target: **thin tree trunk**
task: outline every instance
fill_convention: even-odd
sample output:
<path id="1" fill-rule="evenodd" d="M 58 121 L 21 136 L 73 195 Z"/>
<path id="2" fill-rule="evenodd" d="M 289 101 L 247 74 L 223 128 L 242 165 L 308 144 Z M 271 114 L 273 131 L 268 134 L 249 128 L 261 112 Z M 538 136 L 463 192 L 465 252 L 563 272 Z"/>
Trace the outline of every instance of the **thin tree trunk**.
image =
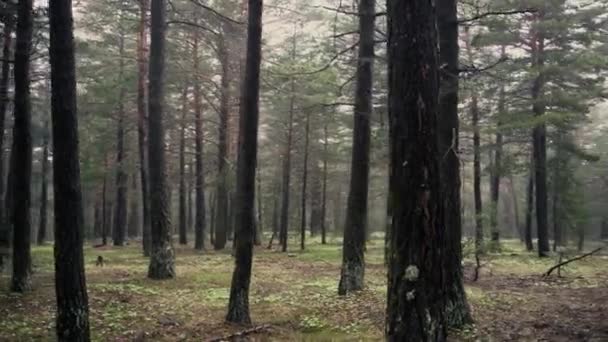
<path id="1" fill-rule="evenodd" d="M 249 0 L 249 10 L 247 52 L 245 79 L 241 98 L 240 127 L 239 148 L 237 170 L 236 238 L 235 268 L 232 280 L 228 310 L 227 322 L 251 324 L 249 310 L 249 288 L 251 275 L 253 248 L 253 233 L 252 229 L 255 223 L 254 209 L 255 205 L 255 181 L 257 154 L 257 143 L 259 112 L 259 84 L 261 53 L 262 19 L 262 0 Z"/>
<path id="2" fill-rule="evenodd" d="M 324 128 L 324 138 L 323 167 L 322 193 L 321 228 L 322 244 L 326 244 L 326 226 L 327 218 L 326 220 L 327 196 L 327 184 L 328 162 L 328 147 L 329 143 L 328 138 L 328 130 L 327 123 L 325 123 Z"/>
<path id="3" fill-rule="evenodd" d="M 440 177 L 440 153 L 438 147 L 437 119 L 439 87 L 436 26 L 433 0 L 413 1 L 387 0 L 389 84 L 390 151 L 390 196 L 393 215 L 392 224 L 391 254 L 389 264 L 387 310 L 386 339 L 390 341 L 445 341 L 447 328 L 444 318 L 444 300 L 443 296 L 445 265 L 442 261 L 445 231 Z"/>
<path id="4" fill-rule="evenodd" d="M 530 173 L 528 177 L 528 181 L 526 193 L 527 193 L 526 200 L 526 208 L 525 223 L 524 238 L 527 251 L 533 251 L 532 226 L 532 222 L 534 207 L 534 164 L 532 158 L 530 165 Z"/>
<path id="5" fill-rule="evenodd" d="M 137 181 L 138 173 L 136 169 L 133 172 L 131 179 L 131 185 L 132 193 L 130 203 L 129 217 L 128 230 L 128 237 L 131 239 L 136 239 L 139 235 L 140 224 L 139 219 L 139 210 L 138 191 Z"/>
<path id="6" fill-rule="evenodd" d="M 446 322 L 450 327 L 457 328 L 473 322 L 463 285 L 462 258 L 462 248 L 461 203 L 460 192 L 461 188 L 459 150 L 459 133 L 458 100 L 459 84 L 458 80 L 459 56 L 457 13 L 457 2 L 453 0 L 440 0 L 437 4 L 437 18 L 440 42 L 440 64 L 444 66 L 440 73 L 440 89 L 439 106 L 441 118 L 438 122 L 439 146 L 439 153 L 441 157 L 441 169 L 443 202 L 446 228 L 446 235 L 444 266 L 446 270 L 444 281 L 446 285 L 445 297 L 446 301 Z"/>
<path id="7" fill-rule="evenodd" d="M 187 245 L 187 224 L 186 191 L 186 172 L 185 149 L 186 139 L 185 135 L 186 127 L 186 118 L 188 111 L 188 86 L 184 85 L 182 93 L 182 114 L 180 126 L 179 159 L 179 234 L 179 243 L 183 245 Z"/>
<path id="8" fill-rule="evenodd" d="M 209 221 L 209 229 L 210 243 L 213 245 L 215 241 L 215 234 L 216 212 L 216 200 L 214 195 L 213 192 L 210 196 L 209 203 L 210 214 Z"/>
<path id="9" fill-rule="evenodd" d="M 49 0 L 50 34 L 50 58 L 52 95 L 51 99 L 53 148 L 53 177 L 55 226 L 55 288 L 57 300 L 56 330 L 58 341 L 90 341 L 88 300 L 84 270 L 83 241 L 83 219 L 79 159 L 78 128 L 78 119 L 76 103 L 76 80 L 74 50 L 72 4 L 71 0 Z"/>
<path id="10" fill-rule="evenodd" d="M 199 250 L 204 249 L 205 219 L 205 206 L 204 183 L 203 156 L 203 140 L 204 136 L 202 124 L 202 106 L 200 84 L 200 80 L 194 83 L 194 100 L 195 122 L 195 181 L 196 201 L 195 205 L 196 209 L 195 228 L 195 249 Z M 194 65 L 195 75 L 198 77 L 200 73 L 198 47 L 199 35 L 195 32 L 193 45 Z"/>
<path id="11" fill-rule="evenodd" d="M 562 215 L 560 206 L 561 198 L 560 190 L 561 172 L 560 174 L 561 169 L 566 167 L 562 161 L 563 157 L 562 144 L 562 137 L 563 133 L 561 128 L 558 127 L 554 144 L 555 146 L 555 150 L 553 176 L 552 206 L 553 218 L 553 232 L 554 238 L 553 251 L 556 251 L 558 246 L 563 246 L 561 225 Z"/>
<path id="12" fill-rule="evenodd" d="M 148 146 L 150 185 L 151 243 L 151 253 L 148 277 L 152 279 L 166 279 L 175 277 L 175 256 L 172 243 L 171 228 L 170 198 L 167 185 L 164 143 L 164 129 L 163 125 L 165 74 L 166 16 L 166 0 L 151 0 L 151 36 L 149 78 L 149 115 L 148 122 L 149 142 Z"/>
<path id="13" fill-rule="evenodd" d="M 301 217 L 300 228 L 301 236 L 300 245 L 301 251 L 305 249 L 306 224 L 307 220 L 307 209 L 306 205 L 307 197 L 308 167 L 309 150 L 310 120 L 310 115 L 309 111 L 306 115 L 305 132 L 305 141 L 303 163 L 303 167 L 301 197 Z"/>
<path id="14" fill-rule="evenodd" d="M 14 178 L 12 183 L 13 191 L 12 221 L 13 225 L 13 270 L 10 289 L 14 292 L 24 292 L 31 289 L 31 254 L 30 250 L 31 234 L 31 219 L 30 215 L 31 193 L 32 154 L 30 76 L 30 60 L 33 26 L 33 0 L 20 0 L 17 9 L 17 21 L 14 75 L 15 79 L 13 145 L 12 152 L 15 156 L 14 173 Z"/>
<path id="15" fill-rule="evenodd" d="M 525 241 L 524 240 L 524 235 L 522 229 L 520 220 L 519 205 L 517 198 L 516 191 L 513 174 L 511 172 L 509 175 L 509 183 L 510 189 L 513 208 L 513 213 L 517 232 L 521 242 Z"/>
<path id="16" fill-rule="evenodd" d="M 360 39 L 358 57 L 358 67 L 356 77 L 356 85 L 352 155 L 351 164 L 351 175 L 344 232 L 341 276 L 338 288 L 338 294 L 343 295 L 363 289 L 365 267 L 364 254 L 366 238 L 369 183 L 370 125 L 370 120 L 373 109 L 372 99 L 373 83 L 375 13 L 375 0 L 360 0 L 358 8 Z"/>
<path id="17" fill-rule="evenodd" d="M 121 31 L 119 41 L 119 60 L 118 81 L 119 85 L 118 106 L 117 141 L 116 176 L 116 197 L 113 230 L 113 246 L 123 246 L 124 244 L 127 222 L 127 205 L 128 177 L 125 168 L 125 126 L 125 117 L 124 102 L 126 90 L 123 85 L 124 71 L 124 34 Z"/>
<path id="18" fill-rule="evenodd" d="M 37 240 L 38 245 L 42 245 L 45 243 L 47 234 L 47 217 L 48 195 L 48 170 L 49 164 L 48 160 L 49 154 L 49 123 L 47 119 L 45 123 L 45 129 L 43 135 L 43 150 L 41 162 L 41 193 L 40 198 L 39 221 Z"/>
<path id="19" fill-rule="evenodd" d="M 498 107 L 498 116 L 495 140 L 494 159 L 491 176 L 491 185 L 490 189 L 491 195 L 491 208 L 490 215 L 491 239 L 495 244 L 499 243 L 500 234 L 498 228 L 498 223 L 497 218 L 499 202 L 500 186 L 502 171 L 503 137 L 501 130 L 502 123 L 500 122 L 506 113 L 505 104 L 506 99 L 504 82 L 500 88 L 499 92 Z M 507 58 L 504 44 L 501 48 L 501 58 Z"/>
<path id="20" fill-rule="evenodd" d="M 148 33 L 148 22 L 149 0 L 140 0 L 140 12 L 139 29 L 137 42 L 138 46 L 137 54 L 138 72 L 137 99 L 137 103 L 138 119 L 137 123 L 138 129 L 138 141 L 140 172 L 140 176 L 142 203 L 142 230 L 143 250 L 144 256 L 149 256 L 151 245 L 149 192 L 148 177 L 147 138 L 147 86 L 148 64 L 148 45 L 147 41 Z"/>
<path id="21" fill-rule="evenodd" d="M 261 245 L 261 238 L 264 225 L 263 218 L 263 212 L 262 189 L 262 183 L 260 173 L 261 168 L 258 164 L 256 179 L 257 179 L 257 189 L 256 193 L 257 205 L 256 204 L 257 210 L 257 223 L 255 227 L 254 241 L 254 245 L 258 246 Z"/>

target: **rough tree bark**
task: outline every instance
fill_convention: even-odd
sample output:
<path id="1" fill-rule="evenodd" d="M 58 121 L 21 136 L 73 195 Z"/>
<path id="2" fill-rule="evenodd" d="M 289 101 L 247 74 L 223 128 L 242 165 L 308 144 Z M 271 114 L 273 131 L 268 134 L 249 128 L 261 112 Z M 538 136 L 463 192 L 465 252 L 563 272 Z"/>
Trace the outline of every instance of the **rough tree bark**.
<path id="1" fill-rule="evenodd" d="M 5 200 L 4 165 L 4 144 L 6 113 L 9 101 L 8 93 L 11 65 L 10 61 L 11 59 L 12 33 L 14 29 L 14 20 L 12 15 L 7 15 L 4 23 L 3 38 L 3 53 L 2 68 L 0 78 L 0 160 L 0 224 L 4 223 L 5 215 Z"/>
<path id="2" fill-rule="evenodd" d="M 53 177 L 55 225 L 55 288 L 57 299 L 56 329 L 58 341 L 90 341 L 88 300 L 84 270 L 83 241 L 83 219 L 79 159 L 78 122 L 76 99 L 76 80 L 74 50 L 72 4 L 72 0 L 49 0 L 50 34 L 50 57 L 52 94 L 51 98 L 53 145 Z"/>
<path id="3" fill-rule="evenodd" d="M 363 289 L 365 264 L 364 255 L 366 236 L 369 178 L 370 128 L 370 120 L 373 109 L 372 99 L 373 79 L 375 14 L 375 0 L 361 0 L 358 7 L 359 25 L 360 36 L 359 40 L 358 63 L 356 78 L 353 139 L 351 166 L 351 175 L 344 232 L 341 274 L 338 289 L 339 295 L 345 295 L 353 291 L 357 291 Z"/>
<path id="4" fill-rule="evenodd" d="M 257 154 L 257 144 L 259 109 L 259 85 L 261 54 L 262 17 L 262 0 L 249 0 L 248 36 L 247 43 L 247 55 L 245 77 L 241 100 L 243 104 L 240 114 L 240 132 L 237 171 L 236 235 L 235 268 L 232 280 L 228 310 L 226 320 L 229 322 L 249 324 L 251 321 L 249 313 L 249 289 L 251 274 L 253 247 L 253 228 L 255 224 L 255 181 Z"/>
<path id="5" fill-rule="evenodd" d="M 433 0 L 409 1 L 387 0 L 388 35 L 389 95 L 390 141 L 390 194 L 392 213 L 392 227 L 388 283 L 386 338 L 391 341 L 444 341 L 446 337 L 446 325 L 444 319 L 444 278 L 445 266 L 442 261 L 444 236 L 445 232 L 440 177 L 440 155 L 437 144 L 438 78 L 437 40 Z"/>
<path id="6" fill-rule="evenodd" d="M 440 73 L 440 90 L 439 103 L 440 117 L 438 121 L 439 151 L 441 158 L 441 169 L 442 189 L 446 230 L 445 255 L 444 259 L 446 271 L 445 276 L 446 323 L 451 327 L 457 328 L 473 322 L 463 285 L 462 258 L 462 249 L 461 202 L 460 193 L 461 185 L 460 174 L 458 100 L 459 84 L 458 80 L 459 60 L 457 5 L 456 0 L 440 0 L 437 4 L 437 15 L 440 49 L 440 63 L 443 67 Z"/>
<path id="7" fill-rule="evenodd" d="M 138 114 L 137 118 L 138 138 L 139 160 L 141 190 L 142 202 L 142 230 L 143 252 L 146 257 L 150 255 L 151 236 L 150 227 L 150 212 L 149 195 L 148 172 L 147 143 L 147 85 L 148 63 L 148 22 L 149 0 L 140 0 L 140 13 L 137 43 L 137 55 L 138 71 L 137 94 L 137 110 Z"/>
<path id="8" fill-rule="evenodd" d="M 49 164 L 48 160 L 49 156 L 49 132 L 48 119 L 45 123 L 45 127 L 43 135 L 43 149 L 41 163 L 41 193 L 40 197 L 39 220 L 37 239 L 37 244 L 42 245 L 45 243 L 47 234 L 47 217 L 48 195 L 48 172 Z"/>
<path id="9" fill-rule="evenodd" d="M 126 234 L 127 218 L 127 206 L 128 176 L 125 170 L 126 157 L 125 156 L 125 118 L 126 114 L 124 108 L 124 102 L 126 90 L 124 86 L 124 57 L 125 52 L 124 47 L 124 33 L 120 31 L 119 44 L 119 56 L 118 79 L 119 86 L 118 103 L 117 142 L 116 165 L 116 200 L 114 208 L 113 235 L 113 246 L 123 246 Z"/>
<path id="10" fill-rule="evenodd" d="M 151 251 L 148 277 L 152 279 L 165 279 L 175 277 L 175 269 L 174 262 L 175 256 L 172 244 L 170 202 L 166 177 L 163 118 L 165 77 L 166 13 L 166 0 L 151 0 L 151 37 L 149 75 L 149 109 L 148 128 L 149 136 L 148 147 L 150 186 L 151 243 Z"/>
<path id="11" fill-rule="evenodd" d="M 205 215 L 204 173 L 203 166 L 203 138 L 202 105 L 200 83 L 198 78 L 194 85 L 194 101 L 195 123 L 195 189 L 196 193 L 195 200 L 195 210 L 196 214 L 195 221 L 195 249 L 200 250 L 204 249 Z M 198 51 L 198 41 L 199 43 L 198 31 L 194 35 L 193 53 L 195 77 L 200 77 L 200 61 Z"/>
<path id="12" fill-rule="evenodd" d="M 14 165 L 14 178 L 11 184 L 13 199 L 12 211 L 13 237 L 13 270 L 10 289 L 15 292 L 24 292 L 31 289 L 31 257 L 30 246 L 31 224 L 30 220 L 32 157 L 31 119 L 30 72 L 30 56 L 32 43 L 33 23 L 33 0 L 20 0 L 17 9 L 17 19 L 14 73 L 15 82 L 13 139 L 12 152 L 15 156 Z"/>

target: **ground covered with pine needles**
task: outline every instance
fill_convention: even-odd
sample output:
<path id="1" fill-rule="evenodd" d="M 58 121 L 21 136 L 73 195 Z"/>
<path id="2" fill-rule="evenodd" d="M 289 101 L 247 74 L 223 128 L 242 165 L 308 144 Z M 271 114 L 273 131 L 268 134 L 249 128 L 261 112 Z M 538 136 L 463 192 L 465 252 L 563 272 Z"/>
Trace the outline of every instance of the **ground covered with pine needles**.
<path id="1" fill-rule="evenodd" d="M 233 263 L 229 250 L 196 252 L 191 247 L 177 246 L 177 279 L 168 281 L 153 281 L 146 278 L 148 260 L 141 255 L 139 243 L 127 247 L 85 248 L 86 267 L 93 339 L 99 341 L 214 341 L 244 332 L 251 340 L 339 341 L 362 340 L 383 340 L 386 288 L 385 268 L 383 262 L 383 240 L 375 239 L 368 243 L 366 278 L 366 290 L 346 298 L 336 295 L 341 256 L 339 240 L 333 240 L 327 246 L 313 240 L 304 252 L 294 250 L 287 254 L 256 246 L 250 302 L 254 329 L 224 324 Z M 489 253 L 483 258 L 480 279 L 472 282 L 472 261 L 465 259 L 466 290 L 476 324 L 459 331 L 451 332 L 451 337 L 458 341 L 476 340 L 501 341 L 505 340 L 608 341 L 608 255 L 594 255 L 562 268 L 562 276 L 543 277 L 542 273 L 556 262 L 556 258 L 539 259 L 533 254 L 524 251 L 516 240 L 503 243 L 501 253 Z M 34 291 L 23 295 L 7 292 L 9 277 L 6 272 L 0 276 L 0 341 L 54 340 L 54 320 L 53 257 L 52 246 L 33 247 L 34 275 Z M 100 254 L 107 264 L 103 267 L 95 267 L 95 261 Z"/>

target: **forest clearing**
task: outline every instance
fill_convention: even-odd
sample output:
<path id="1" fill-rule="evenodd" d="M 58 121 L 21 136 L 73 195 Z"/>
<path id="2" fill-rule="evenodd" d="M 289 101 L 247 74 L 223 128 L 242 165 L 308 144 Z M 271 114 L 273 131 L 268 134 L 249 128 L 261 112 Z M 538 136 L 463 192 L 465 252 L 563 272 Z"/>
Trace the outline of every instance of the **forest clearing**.
<path id="1" fill-rule="evenodd" d="M 242 327 L 224 323 L 224 316 L 229 294 L 230 276 L 233 260 L 228 250 L 196 252 L 191 248 L 177 247 L 177 279 L 171 282 L 156 282 L 146 278 L 147 262 L 136 245 L 124 247 L 85 248 L 85 260 L 90 298 L 93 340 L 141 341 L 145 338 L 155 341 L 210 341 L 246 330 Z M 507 240 L 501 253 L 487 255 L 479 281 L 471 281 L 474 261 L 469 257 L 465 258 L 465 286 L 475 323 L 456 332 L 450 339 L 457 341 L 542 340 L 555 341 L 605 341 L 608 337 L 608 254 L 593 256 L 564 267 L 562 277 L 541 275 L 556 262 L 552 259 L 537 259 L 524 250 L 519 242 Z M 321 341 L 383 340 L 386 293 L 386 272 L 383 261 L 383 240 L 375 239 L 368 242 L 365 290 L 352 296 L 342 297 L 337 294 L 340 259 L 340 246 L 335 239 L 324 246 L 315 238 L 306 251 L 287 254 L 261 247 L 256 248 L 251 293 L 251 309 L 255 319 L 253 327 L 262 327 L 260 332 L 247 335 L 253 341 L 278 340 Z M 11 294 L 3 287 L 0 298 L 0 341 L 52 339 L 54 334 L 52 275 L 52 247 L 46 246 L 33 248 L 34 280 L 35 292 L 22 295 Z M 105 266 L 94 266 L 98 255 L 104 256 Z"/>

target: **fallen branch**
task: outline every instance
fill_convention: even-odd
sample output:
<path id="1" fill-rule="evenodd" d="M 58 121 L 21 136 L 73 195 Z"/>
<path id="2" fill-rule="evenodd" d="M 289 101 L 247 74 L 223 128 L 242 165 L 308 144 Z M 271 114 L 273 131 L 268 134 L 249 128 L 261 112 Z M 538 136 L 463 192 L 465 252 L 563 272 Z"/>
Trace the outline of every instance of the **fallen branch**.
<path id="1" fill-rule="evenodd" d="M 215 338 L 208 340 L 208 342 L 216 342 L 231 341 L 237 338 L 241 338 L 246 336 L 250 334 L 259 333 L 270 329 L 271 325 L 261 325 L 259 326 L 250 328 L 227 336 Z"/>
<path id="2" fill-rule="evenodd" d="M 580 260 L 584 258 L 592 255 L 602 250 L 608 246 L 604 246 L 596 249 L 590 252 L 571 259 L 561 262 L 556 265 L 552 267 L 546 272 L 542 275 L 546 277 L 548 276 L 556 269 L 560 268 L 560 267 L 575 261 Z"/>

